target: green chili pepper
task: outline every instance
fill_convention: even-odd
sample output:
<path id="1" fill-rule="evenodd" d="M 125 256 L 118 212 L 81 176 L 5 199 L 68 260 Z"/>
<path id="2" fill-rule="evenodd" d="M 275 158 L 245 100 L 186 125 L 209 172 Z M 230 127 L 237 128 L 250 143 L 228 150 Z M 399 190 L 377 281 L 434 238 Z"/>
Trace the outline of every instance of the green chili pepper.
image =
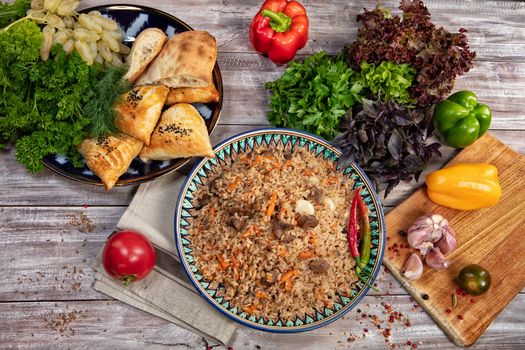
<path id="1" fill-rule="evenodd" d="M 367 208 L 363 201 L 361 196 L 358 191 L 356 195 L 357 199 L 357 203 L 359 218 L 359 228 L 361 241 L 360 248 L 360 256 L 359 267 L 363 268 L 368 265 L 369 257 L 370 259 L 371 239 L 371 234 Z"/>
<path id="2" fill-rule="evenodd" d="M 484 104 L 478 104 L 477 96 L 472 91 L 460 91 L 453 94 L 441 102 L 435 107 L 433 115 L 433 122 L 444 143 L 452 147 L 459 148 L 463 148 L 470 145 L 487 132 L 491 122 L 492 117 L 492 113 L 489 107 Z"/>
<path id="3" fill-rule="evenodd" d="M 351 206 L 348 227 L 348 233 L 349 247 L 352 255 L 356 261 L 356 277 L 375 291 L 380 291 L 370 284 L 362 275 L 363 274 L 371 278 L 371 275 L 363 268 L 367 266 L 370 258 L 371 240 L 371 234 L 367 208 L 362 199 L 360 193 L 360 189 L 357 189 Z M 359 252 L 357 248 L 357 227 L 359 222 L 359 234 L 361 242 Z"/>

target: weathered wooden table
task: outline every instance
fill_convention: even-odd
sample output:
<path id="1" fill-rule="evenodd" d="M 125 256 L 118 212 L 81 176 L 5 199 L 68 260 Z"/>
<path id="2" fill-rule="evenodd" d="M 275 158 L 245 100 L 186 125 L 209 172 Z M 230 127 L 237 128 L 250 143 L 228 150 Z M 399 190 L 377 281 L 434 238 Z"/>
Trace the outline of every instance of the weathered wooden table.
<path id="1" fill-rule="evenodd" d="M 79 184 L 62 178 L 48 171 L 38 174 L 29 174 L 15 161 L 12 149 L 0 156 L 0 348 L 91 348 L 104 349 L 162 347 L 205 349 L 204 339 L 183 330 L 168 326 L 167 322 L 108 298 L 92 289 L 93 273 L 89 266 L 133 196 L 137 187 L 117 188 L 108 193 L 99 188 Z M 447 0 L 426 0 L 434 22 L 453 30 L 463 27 L 469 29 L 469 42 L 478 54 L 476 67 L 457 81 L 456 89 L 467 88 L 477 91 L 479 99 L 493 107 L 492 133 L 514 149 L 525 153 L 525 3 L 517 1 Z M 224 106 L 219 126 L 213 136 L 214 143 L 242 131 L 267 125 L 266 115 L 267 93 L 262 86 L 265 82 L 279 77 L 283 70 L 251 50 L 246 30 L 261 1 L 202 0 L 161 1 L 152 2 L 140 1 L 127 2 L 153 6 L 177 16 L 195 28 L 209 31 L 218 39 L 219 51 L 218 60 L 224 80 Z M 453 348 L 452 344 L 427 315 L 419 309 L 397 282 L 390 275 L 382 272 L 379 283 L 382 293 L 372 293 L 363 300 L 359 314 L 356 309 L 327 327 L 298 335 L 274 335 L 242 328 L 238 330 L 231 346 L 235 349 L 274 348 L 322 349 L 329 348 L 386 348 L 384 329 L 388 326 L 385 304 L 407 316 L 410 323 L 395 321 L 388 341 L 408 350 L 407 340 L 421 348 Z M 374 1 L 319 1 L 304 0 L 310 19 L 310 41 L 300 54 L 309 54 L 322 49 L 334 54 L 357 35 L 355 17 L 364 7 L 374 7 Z M 473 348 L 523 348 L 525 343 L 525 289 L 493 323 Z M 419 184 L 400 185 L 384 203 L 387 211 L 408 196 Z M 123 2 L 103 0 L 84 0 L 81 7 Z M 398 1 L 384 1 L 384 6 L 396 8 Z M 444 161 L 452 156 L 452 150 L 446 148 Z"/>

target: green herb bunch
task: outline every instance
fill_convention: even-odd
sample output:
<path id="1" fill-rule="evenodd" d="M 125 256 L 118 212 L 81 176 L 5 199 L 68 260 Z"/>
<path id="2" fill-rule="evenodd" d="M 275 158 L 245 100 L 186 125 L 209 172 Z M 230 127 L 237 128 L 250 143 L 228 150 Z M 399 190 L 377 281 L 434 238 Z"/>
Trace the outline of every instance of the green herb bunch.
<path id="1" fill-rule="evenodd" d="M 33 172 L 41 171 L 43 167 L 41 161 L 46 156 L 52 154 L 62 154 L 70 158 L 75 166 L 84 167 L 76 147 L 88 135 L 96 136 L 113 130 L 115 113 L 112 107 L 119 95 L 126 91 L 129 86 L 121 79 L 126 68 L 106 67 L 98 65 L 88 66 L 76 52 L 67 55 L 58 44 L 51 50 L 50 59 L 45 62 L 40 60 L 40 50 L 43 40 L 43 36 L 38 26 L 29 19 L 15 24 L 7 30 L 0 31 L 0 106 L 0 139 L 3 147 L 8 143 L 15 143 L 17 160 Z"/>
<path id="2" fill-rule="evenodd" d="M 276 126 L 299 129 L 316 134 L 330 140 L 338 134 L 340 120 L 352 106 L 360 101 L 360 94 L 364 87 L 356 73 L 349 68 L 342 56 L 332 57 L 323 51 L 306 58 L 302 63 L 294 61 L 278 80 L 266 83 L 265 87 L 273 91 L 270 103 L 270 110 L 268 114 L 269 122 Z"/>
<path id="3" fill-rule="evenodd" d="M 360 66 L 361 70 L 361 76 L 366 86 L 370 91 L 372 95 L 379 98 L 384 101 L 392 100 L 400 104 L 410 105 L 415 104 L 415 100 L 410 96 L 409 89 L 413 83 L 415 74 L 415 70 L 408 64 L 399 64 L 389 61 L 384 61 L 378 65 L 362 62 Z"/>

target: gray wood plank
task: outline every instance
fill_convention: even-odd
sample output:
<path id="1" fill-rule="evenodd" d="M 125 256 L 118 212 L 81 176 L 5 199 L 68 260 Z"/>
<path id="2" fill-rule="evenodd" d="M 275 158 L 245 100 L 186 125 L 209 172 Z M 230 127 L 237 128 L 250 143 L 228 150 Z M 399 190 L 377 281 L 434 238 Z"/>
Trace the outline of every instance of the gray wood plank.
<path id="1" fill-rule="evenodd" d="M 86 208 L 64 207 L 7 207 L 0 209 L 3 224 L 0 228 L 0 245 L 4 253 L 0 256 L 0 302 L 15 301 L 60 300 L 87 300 L 106 299 L 107 297 L 91 288 L 95 275 L 90 265 L 108 237 L 113 231 L 125 208 L 121 207 L 90 207 Z M 378 285 L 381 290 L 377 295 L 408 294 L 391 275 L 382 270 L 378 280 Z"/>
<path id="2" fill-rule="evenodd" d="M 61 349 L 73 347 L 77 349 L 89 348 L 136 349 L 148 348 L 201 349 L 206 345 L 201 338 L 148 314 L 116 301 L 94 301 L 88 302 L 70 301 L 60 302 L 0 303 L 0 323 L 2 327 L 0 334 L 0 342 L 3 346 L 28 348 L 33 347 Z M 407 296 L 374 297 L 368 295 L 359 307 L 362 313 L 376 316 L 375 318 L 363 317 L 354 310 L 328 326 L 308 332 L 290 335 L 273 334 L 241 328 L 236 331 L 231 345 L 234 350 L 263 349 L 332 349 L 353 348 L 384 349 L 395 343 L 402 349 L 409 349 L 407 341 L 417 344 L 417 349 L 449 349 L 454 347 L 442 332 L 420 308 L 416 308 L 413 301 Z M 518 295 L 508 308 L 498 317 L 472 349 L 488 349 L 496 346 L 507 349 L 520 349 L 525 341 L 525 295 Z M 391 310 L 403 314 L 400 320 L 389 323 L 389 312 L 385 308 L 384 304 L 392 306 Z M 383 333 L 385 329 L 390 329 L 391 334 L 387 342 Z M 68 320 L 63 327 L 61 319 Z M 410 322 L 410 327 L 405 326 L 406 321 Z M 225 346 L 215 348 L 225 350 Z"/>
<path id="3" fill-rule="evenodd" d="M 102 188 L 78 183 L 61 177 L 47 170 L 39 174 L 33 174 L 27 173 L 24 167 L 15 162 L 13 150 L 0 156 L 0 167 L 3 171 L 0 174 L 0 206 L 12 206 L 27 205 L 40 206 L 44 205 L 67 206 L 97 205 L 112 206 L 128 206 L 137 186 L 115 188 L 106 193 Z M 519 152 L 525 153 L 525 145 L 522 141 L 525 137 L 525 131 L 511 130 L 492 130 L 493 134 L 505 143 Z M 416 187 L 423 185 L 423 177 L 419 183 L 400 184 L 383 203 L 387 208 L 396 205 L 409 196 Z M 264 125 L 220 125 L 212 136 L 212 140 L 214 144 L 225 138 L 246 130 L 262 127 Z M 444 156 L 442 160 L 431 162 L 426 173 L 437 168 L 456 153 L 450 147 L 443 147 L 442 152 Z"/>
<path id="4" fill-rule="evenodd" d="M 121 207 L 90 207 L 86 208 L 70 207 L 8 207 L 0 209 L 2 224 L 0 228 L 0 246 L 3 252 L 0 256 L 0 302 L 52 300 L 90 300 L 107 299 L 107 297 L 91 288 L 95 275 L 90 265 L 114 228 L 125 208 Z M 369 293 L 373 295 L 406 295 L 407 293 L 391 274 L 382 269 L 376 282 L 381 291 Z"/>
<path id="5" fill-rule="evenodd" d="M 429 9 L 436 25 L 443 26 L 452 31 L 456 31 L 461 27 L 469 29 L 469 41 L 473 49 L 478 52 L 478 59 L 483 60 L 498 61 L 525 60 L 525 50 L 522 45 L 525 41 L 525 31 L 522 25 L 525 14 L 525 5 L 517 1 L 484 1 L 478 0 L 462 1 L 428 0 L 424 2 Z M 195 28 L 210 31 L 217 39 L 222 52 L 233 52 L 237 53 L 254 52 L 250 45 L 248 37 L 248 27 L 262 1 L 253 0 L 240 2 L 230 1 L 192 1 L 186 0 L 174 2 L 169 0 L 161 0 L 149 5 L 175 15 Z M 307 54 L 320 50 L 326 50 L 331 53 L 337 52 L 348 43 L 355 40 L 358 27 L 354 17 L 365 8 L 371 9 L 375 3 L 367 0 L 349 1 L 342 0 L 323 2 L 307 0 L 302 2 L 308 11 L 310 23 L 309 42 L 300 53 Z M 96 5 L 123 2 L 118 0 L 84 0 L 80 6 L 84 8 Z M 399 0 L 387 0 L 380 3 L 398 13 Z M 128 4 L 147 4 L 143 1 L 134 0 L 126 2 Z"/>

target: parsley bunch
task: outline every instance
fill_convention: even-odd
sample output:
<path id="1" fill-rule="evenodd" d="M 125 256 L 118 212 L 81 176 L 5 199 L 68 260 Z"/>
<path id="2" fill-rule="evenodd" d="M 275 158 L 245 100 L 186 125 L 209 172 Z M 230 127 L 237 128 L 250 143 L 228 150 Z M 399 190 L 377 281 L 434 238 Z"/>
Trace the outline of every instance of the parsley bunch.
<path id="1" fill-rule="evenodd" d="M 29 171 L 36 172 L 43 170 L 41 159 L 50 154 L 61 154 L 67 156 L 75 166 L 84 167 L 76 147 L 86 136 L 94 134 L 93 131 L 110 132 L 114 127 L 115 111 L 111 108 L 120 95 L 127 90 L 128 85 L 121 80 L 126 68 L 106 67 L 98 65 L 88 66 L 75 51 L 69 55 L 58 46 L 51 50 L 50 59 L 45 62 L 40 60 L 40 50 L 43 40 L 43 36 L 38 26 L 30 20 L 18 22 L 7 30 L 0 31 L 0 109 L 0 140 L 4 141 L 2 147 L 11 142 L 15 143 L 17 160 L 26 166 Z"/>
<path id="2" fill-rule="evenodd" d="M 316 134 L 329 140 L 333 139 L 338 133 L 340 120 L 352 106 L 360 101 L 360 94 L 364 86 L 359 80 L 357 74 L 349 68 L 342 56 L 332 57 L 325 52 L 321 51 L 305 59 L 302 63 L 293 61 L 283 75 L 276 81 L 266 83 L 265 88 L 273 90 L 268 117 L 271 125 L 304 130 L 308 132 Z M 350 79 L 355 76 L 356 80 Z"/>

